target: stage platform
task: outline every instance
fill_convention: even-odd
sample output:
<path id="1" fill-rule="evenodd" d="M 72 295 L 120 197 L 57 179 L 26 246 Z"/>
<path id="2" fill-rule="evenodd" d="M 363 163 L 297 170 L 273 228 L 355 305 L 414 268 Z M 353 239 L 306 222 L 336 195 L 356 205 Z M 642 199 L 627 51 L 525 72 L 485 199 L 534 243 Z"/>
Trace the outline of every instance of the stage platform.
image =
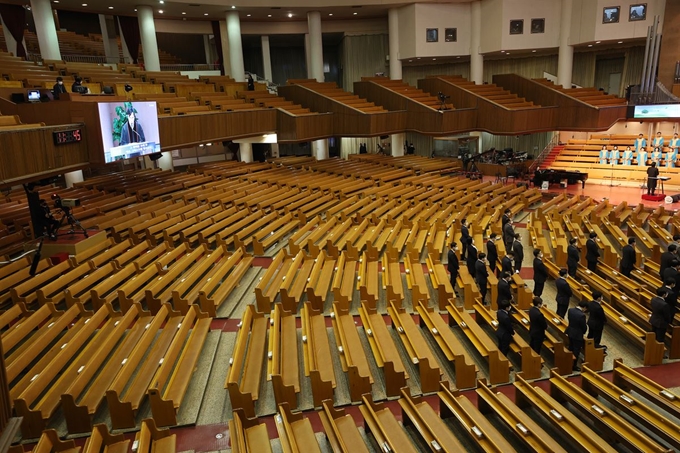
<path id="1" fill-rule="evenodd" d="M 45 239 L 42 247 L 41 254 L 42 258 L 48 258 L 59 254 L 76 255 L 106 240 L 107 236 L 105 231 L 95 230 L 88 230 L 88 238 L 82 232 L 78 232 L 71 234 L 67 233 L 68 230 L 61 229 L 56 240 Z M 35 248 L 35 242 L 31 242 L 31 248 Z"/>
<path id="2" fill-rule="evenodd" d="M 660 194 L 652 195 L 648 194 L 644 194 L 641 196 L 643 200 L 661 202 L 659 201 L 664 201 L 664 200 L 666 196 L 665 194 Z"/>

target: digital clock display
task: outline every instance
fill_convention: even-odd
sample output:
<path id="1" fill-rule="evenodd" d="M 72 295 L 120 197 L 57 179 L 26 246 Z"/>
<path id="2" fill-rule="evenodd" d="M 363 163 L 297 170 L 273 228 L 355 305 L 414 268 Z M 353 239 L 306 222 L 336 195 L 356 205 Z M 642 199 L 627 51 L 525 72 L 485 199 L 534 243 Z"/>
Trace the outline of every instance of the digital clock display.
<path id="1" fill-rule="evenodd" d="M 73 130 L 57 131 L 53 133 L 54 144 L 57 145 L 67 144 L 82 141 L 82 136 L 81 129 L 75 129 Z"/>

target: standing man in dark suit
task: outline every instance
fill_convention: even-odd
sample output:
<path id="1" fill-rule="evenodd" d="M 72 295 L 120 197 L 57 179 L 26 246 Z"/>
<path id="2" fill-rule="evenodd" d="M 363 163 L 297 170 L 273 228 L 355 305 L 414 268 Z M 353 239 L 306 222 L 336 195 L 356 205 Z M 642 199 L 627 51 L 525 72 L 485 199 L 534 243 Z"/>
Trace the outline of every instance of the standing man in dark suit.
<path id="1" fill-rule="evenodd" d="M 601 305 L 603 298 L 602 292 L 597 291 L 593 291 L 592 295 L 593 299 L 588 305 L 588 309 L 589 315 L 587 323 L 588 327 L 588 338 L 594 340 L 596 349 L 601 347 L 605 349 L 608 347 L 601 345 L 601 339 L 603 330 L 607 320 L 604 310 Z"/>
<path id="2" fill-rule="evenodd" d="M 588 302 L 584 301 L 580 301 L 577 307 L 570 308 L 568 311 L 568 326 L 565 332 L 569 339 L 569 350 L 573 353 L 574 357 L 573 371 L 580 371 L 578 364 L 579 357 L 584 344 L 584 336 L 588 328 L 585 313 L 588 309 Z"/>
<path id="3" fill-rule="evenodd" d="M 666 281 L 668 279 L 672 279 L 678 282 L 680 274 L 680 260 L 674 259 L 671 263 L 669 267 L 664 270 L 663 275 L 663 281 Z"/>
<path id="4" fill-rule="evenodd" d="M 495 242 L 497 239 L 496 233 L 491 233 L 489 238 L 486 244 L 487 254 L 487 260 L 491 269 L 491 270 L 494 275 L 497 273 L 498 255 L 497 248 Z"/>
<path id="5" fill-rule="evenodd" d="M 514 333 L 514 329 L 512 325 L 512 320 L 509 314 L 511 307 L 510 303 L 507 301 L 501 301 L 497 313 L 498 326 L 496 330 L 496 335 L 498 339 L 498 347 L 501 353 L 507 356 Z"/>
<path id="6" fill-rule="evenodd" d="M 660 259 L 660 276 L 663 280 L 664 271 L 671 266 L 672 261 L 677 259 L 676 252 L 677 248 L 676 248 L 675 244 L 669 244 L 667 251 L 662 253 Z"/>
<path id="7" fill-rule="evenodd" d="M 508 208 L 506 208 L 502 217 L 502 229 L 504 232 L 505 225 L 509 222 L 511 221 L 511 210 Z"/>
<path id="8" fill-rule="evenodd" d="M 515 233 L 512 219 L 509 219 L 507 223 L 503 226 L 503 239 L 507 250 L 511 250 L 512 242 L 514 241 Z"/>
<path id="9" fill-rule="evenodd" d="M 501 261 L 501 272 L 508 272 L 509 274 L 513 274 L 514 272 L 514 252 L 510 250 L 506 254 Z"/>
<path id="10" fill-rule="evenodd" d="M 572 290 L 567 280 L 568 274 L 566 269 L 562 268 L 559 272 L 559 276 L 555 283 L 556 284 L 557 292 L 556 300 L 557 304 L 557 309 L 556 311 L 557 315 L 563 318 L 567 312 L 569 305 L 570 300 L 572 296 Z"/>
<path id="11" fill-rule="evenodd" d="M 577 245 L 577 238 L 571 238 L 568 245 L 567 250 L 567 266 L 568 272 L 571 277 L 576 277 L 578 263 L 580 262 L 580 251 Z"/>
<path id="12" fill-rule="evenodd" d="M 546 267 L 542 260 L 543 254 L 538 248 L 533 251 L 534 259 L 533 263 L 534 277 L 534 288 L 533 295 L 539 297 L 541 296 L 544 288 L 545 282 L 548 276 L 548 272 Z"/>
<path id="13" fill-rule="evenodd" d="M 501 275 L 501 279 L 499 280 L 497 290 L 498 288 L 497 300 L 497 304 L 500 304 L 501 301 L 505 300 L 511 303 L 513 302 L 513 296 L 511 290 L 510 282 L 512 274 L 504 271 Z"/>
<path id="14" fill-rule="evenodd" d="M 479 253 L 478 258 L 475 264 L 475 280 L 479 288 L 481 294 L 482 300 L 482 304 L 486 304 L 486 299 L 488 279 L 488 273 L 486 263 L 486 253 Z"/>
<path id="15" fill-rule="evenodd" d="M 665 288 L 659 288 L 657 291 L 657 296 L 651 299 L 651 311 L 650 324 L 656 337 L 656 341 L 663 343 L 665 341 L 665 337 L 668 325 L 672 322 L 672 318 L 670 315 L 670 307 L 666 302 L 666 298 L 668 293 Z"/>
<path id="16" fill-rule="evenodd" d="M 516 274 L 520 272 L 522 266 L 524 255 L 523 250 L 523 246 L 520 239 L 520 233 L 515 233 L 514 240 L 512 244 L 512 249 L 514 253 L 514 262 Z"/>
<path id="17" fill-rule="evenodd" d="M 636 264 L 636 253 L 635 251 L 636 239 L 631 236 L 628 240 L 628 244 L 622 248 L 622 258 L 620 264 L 620 271 L 624 276 L 629 277 Z"/>
<path id="18" fill-rule="evenodd" d="M 466 219 L 465 218 L 461 220 L 461 236 L 460 240 L 461 246 L 461 259 L 466 261 L 466 255 L 470 239 L 469 228 L 468 228 Z"/>
<path id="19" fill-rule="evenodd" d="M 656 190 L 659 173 L 656 162 L 652 162 L 650 166 L 648 167 L 647 172 L 648 177 L 647 188 L 648 186 L 647 193 L 649 195 L 654 195 Z"/>
<path id="20" fill-rule="evenodd" d="M 676 280 L 672 279 L 666 279 L 664 282 L 664 286 L 660 287 L 667 291 L 667 297 L 664 299 L 669 306 L 669 308 L 671 319 L 673 319 L 676 312 L 677 312 L 677 308 L 678 294 L 676 289 L 675 291 L 676 284 Z"/>
<path id="21" fill-rule="evenodd" d="M 590 271 L 596 272 L 598 261 L 599 256 L 600 258 L 600 251 L 596 241 L 597 234 L 594 232 L 589 233 L 589 238 L 586 243 L 586 256 L 587 266 Z"/>
<path id="22" fill-rule="evenodd" d="M 449 250 L 447 255 L 448 259 L 447 267 L 450 274 L 450 282 L 452 287 L 455 294 L 457 294 L 456 285 L 456 280 L 458 275 L 459 267 L 459 262 L 457 252 L 457 244 L 454 242 L 452 242 Z"/>
<path id="23" fill-rule="evenodd" d="M 545 339 L 545 332 L 548 326 L 545 317 L 540 309 L 544 303 L 540 297 L 534 297 L 532 302 L 533 306 L 529 310 L 530 327 L 529 331 L 530 341 L 530 346 L 536 353 L 540 355 L 542 345 Z"/>
<path id="24" fill-rule="evenodd" d="M 475 275 L 475 265 L 477 261 L 478 257 L 478 250 L 474 243 L 474 239 L 470 236 L 468 243 L 467 257 L 466 261 L 469 273 L 474 279 Z"/>

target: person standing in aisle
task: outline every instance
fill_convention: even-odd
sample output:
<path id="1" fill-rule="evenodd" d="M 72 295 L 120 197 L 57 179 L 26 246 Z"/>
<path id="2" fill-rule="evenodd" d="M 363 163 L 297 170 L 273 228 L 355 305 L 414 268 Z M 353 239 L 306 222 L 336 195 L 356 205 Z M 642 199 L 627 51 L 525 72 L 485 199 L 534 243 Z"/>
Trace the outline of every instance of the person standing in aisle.
<path id="1" fill-rule="evenodd" d="M 448 260 L 447 267 L 450 274 L 450 282 L 454 292 L 457 296 L 456 282 L 459 270 L 459 262 L 457 252 L 457 245 L 454 241 L 450 246 L 447 256 Z"/>
<path id="2" fill-rule="evenodd" d="M 634 237 L 629 237 L 627 245 L 622 248 L 622 258 L 620 264 L 620 271 L 624 276 L 629 277 L 635 266 L 636 262 L 636 254 L 635 249 L 636 241 Z"/>
<path id="3" fill-rule="evenodd" d="M 512 250 L 514 253 L 514 261 L 516 274 L 520 272 L 523 262 L 524 253 L 523 252 L 523 246 L 520 239 L 520 234 L 516 232 L 512 246 Z"/>
<path id="4" fill-rule="evenodd" d="M 662 252 L 660 259 L 660 268 L 659 275 L 663 282 L 664 277 L 664 273 L 667 268 L 671 267 L 673 260 L 677 260 L 677 256 L 676 253 L 677 247 L 675 244 L 671 243 L 668 247 L 666 252 Z"/>
<path id="5" fill-rule="evenodd" d="M 557 308 L 556 312 L 559 317 L 563 318 L 567 312 L 569 307 L 570 300 L 573 294 L 572 290 L 567 280 L 568 276 L 566 269 L 560 269 L 558 279 L 556 279 L 557 297 L 556 295 Z"/>
<path id="6" fill-rule="evenodd" d="M 512 320 L 509 313 L 512 308 L 510 302 L 506 301 L 501 301 L 497 313 L 497 318 L 498 326 L 496 330 L 496 334 L 498 341 L 498 347 L 501 353 L 507 356 L 508 355 L 512 338 L 515 333 L 514 329 L 512 325 Z"/>
<path id="7" fill-rule="evenodd" d="M 465 218 L 461 220 L 461 236 L 460 240 L 461 246 L 461 259 L 466 261 L 466 255 L 470 239 L 470 235 L 469 230 L 466 219 Z"/>
<path id="8" fill-rule="evenodd" d="M 544 287 L 546 281 L 548 276 L 548 272 L 546 267 L 542 260 L 543 254 L 538 248 L 533 251 L 534 259 L 533 263 L 534 277 L 534 290 L 533 292 L 534 296 L 541 297 Z"/>
<path id="9" fill-rule="evenodd" d="M 601 344 L 601 339 L 604 327 L 607 322 L 607 319 L 604 310 L 601 305 L 603 298 L 602 292 L 594 291 L 592 293 L 593 300 L 588 303 L 588 310 L 589 314 L 587 323 L 588 327 L 588 338 L 594 340 L 595 346 L 597 348 L 602 348 L 607 349 L 607 347 Z"/>
<path id="10" fill-rule="evenodd" d="M 569 244 L 567 248 L 567 266 L 568 272 L 571 277 L 576 277 L 577 267 L 580 261 L 580 250 L 577 246 L 577 238 L 570 238 Z"/>
<path id="11" fill-rule="evenodd" d="M 478 258 L 475 264 L 475 271 L 474 276 L 480 292 L 481 296 L 481 301 L 484 306 L 486 303 L 486 298 L 488 282 L 488 273 L 486 261 L 486 253 L 479 253 Z"/>
<path id="12" fill-rule="evenodd" d="M 505 245 L 507 251 L 511 250 L 515 235 L 512 218 L 511 220 L 510 218 L 503 228 L 503 238 Z"/>
<path id="13" fill-rule="evenodd" d="M 672 318 L 670 314 L 670 307 L 666 302 L 666 298 L 668 293 L 665 288 L 658 288 L 656 297 L 651 298 L 651 312 L 650 323 L 652 330 L 656 337 L 656 341 L 662 343 L 665 341 L 665 337 L 668 326 L 672 321 Z"/>
<path id="14" fill-rule="evenodd" d="M 569 339 L 569 349 L 574 355 L 573 371 L 581 371 L 578 365 L 579 358 L 584 344 L 584 337 L 588 329 L 585 312 L 588 310 L 588 302 L 584 301 L 580 301 L 577 307 L 570 308 L 568 311 L 568 326 L 565 332 Z"/>
<path id="15" fill-rule="evenodd" d="M 501 261 L 501 272 L 506 272 L 512 275 L 514 272 L 514 252 L 510 250 L 506 254 Z"/>
<path id="16" fill-rule="evenodd" d="M 590 271 L 596 272 L 598 261 L 600 254 L 599 248 L 596 241 L 597 235 L 594 231 L 589 234 L 589 238 L 586 243 L 586 256 L 587 266 Z"/>
<path id="17" fill-rule="evenodd" d="M 510 284 L 512 273 L 503 272 L 498 282 L 497 291 L 497 301 L 496 299 L 497 306 L 501 301 L 505 300 L 513 304 L 513 297 Z"/>
<path id="18" fill-rule="evenodd" d="M 489 264 L 491 271 L 495 276 L 497 272 L 498 256 L 497 248 L 495 242 L 497 238 L 496 233 L 491 233 L 489 238 L 486 244 L 487 254 L 487 260 Z"/>
<path id="19" fill-rule="evenodd" d="M 542 345 L 546 337 L 545 333 L 548 327 L 547 322 L 545 317 L 540 309 L 543 304 L 541 297 L 533 297 L 532 306 L 529 310 L 530 330 L 529 328 L 530 346 L 536 353 L 540 355 Z"/>
<path id="20" fill-rule="evenodd" d="M 475 265 L 477 261 L 478 257 L 478 250 L 474 243 L 474 240 L 471 236 L 468 241 L 467 259 L 466 262 L 469 273 L 474 279 L 475 276 Z"/>

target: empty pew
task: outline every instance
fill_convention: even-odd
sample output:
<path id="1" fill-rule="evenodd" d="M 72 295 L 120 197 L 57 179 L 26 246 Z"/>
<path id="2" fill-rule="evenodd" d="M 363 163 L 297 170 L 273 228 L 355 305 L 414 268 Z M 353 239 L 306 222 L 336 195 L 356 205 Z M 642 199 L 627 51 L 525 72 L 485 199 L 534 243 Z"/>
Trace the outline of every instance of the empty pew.
<path id="1" fill-rule="evenodd" d="M 303 451 L 311 453 L 321 453 L 320 448 L 315 436 L 310 420 L 301 413 L 292 413 L 288 405 L 284 403 L 278 406 L 278 412 L 275 418 L 276 427 L 283 451 L 293 453 L 299 453 Z"/>
<path id="2" fill-rule="evenodd" d="M 315 263 L 310 274 L 306 290 L 308 299 L 311 303 L 314 309 L 323 311 L 327 295 L 332 283 L 334 268 L 335 270 L 336 260 L 327 256 L 325 251 L 321 251 L 317 256 Z"/>
<path id="3" fill-rule="evenodd" d="M 360 408 L 364 421 L 364 426 L 365 430 L 373 435 L 382 451 L 388 452 L 391 451 L 403 453 L 417 453 L 419 450 L 414 445 L 405 431 L 403 425 L 398 421 L 387 405 L 373 402 L 370 394 L 363 395 L 363 403 Z"/>
<path id="4" fill-rule="evenodd" d="M 242 409 L 247 417 L 255 417 L 254 405 L 258 398 L 263 359 L 265 355 L 267 328 L 269 324 L 263 313 L 258 313 L 253 305 L 248 305 L 242 317 L 232 357 L 229 361 L 230 366 L 225 385 L 229 393 L 231 404 L 234 409 Z"/>
<path id="5" fill-rule="evenodd" d="M 83 448 L 82 453 L 127 453 L 129 448 L 130 440 L 125 438 L 123 434 L 118 434 L 112 435 L 105 424 L 99 424 L 94 426 L 91 435 L 87 439 Z"/>
<path id="6" fill-rule="evenodd" d="M 267 430 L 267 426 L 263 423 L 260 423 L 257 418 L 249 418 L 245 416 L 242 410 L 234 410 L 232 419 L 228 422 L 230 435 L 231 447 L 233 453 L 244 453 L 253 452 L 272 453 L 271 445 Z"/>
<path id="7" fill-rule="evenodd" d="M 333 451 L 349 451 L 363 453 L 368 453 L 369 451 L 351 415 L 345 413 L 345 409 L 334 409 L 332 400 L 326 400 L 323 404 L 323 410 L 319 414 L 325 433 Z"/>
<path id="8" fill-rule="evenodd" d="M 244 253 L 243 249 L 239 248 L 227 259 L 220 261 L 208 280 L 198 290 L 198 300 L 202 311 L 206 312 L 211 316 L 216 316 L 216 311 L 236 287 L 239 286 L 239 282 L 251 266 L 253 261 L 253 257 Z"/>
<path id="9" fill-rule="evenodd" d="M 37 453 L 80 453 L 80 448 L 76 446 L 74 440 L 60 440 L 59 436 L 55 430 L 51 429 L 41 433 L 38 443 L 32 449 L 27 452 Z M 22 445 L 16 445 L 18 446 L 13 446 L 7 451 L 10 453 L 24 453 L 26 451 Z"/>
<path id="10" fill-rule="evenodd" d="M 338 303 L 334 302 L 331 317 L 333 328 L 343 370 L 348 375 L 350 391 L 351 401 L 360 401 L 363 394 L 371 392 L 373 381 L 373 377 L 355 325 L 353 317 L 349 313 L 349 309 L 343 309 Z"/>
<path id="11" fill-rule="evenodd" d="M 317 407 L 321 406 L 324 400 L 333 399 L 333 392 L 336 386 L 336 382 L 329 341 L 323 311 L 315 310 L 310 302 L 306 302 L 303 307 L 301 315 L 304 364 L 305 375 L 310 377 L 314 404 Z"/>
<path id="12" fill-rule="evenodd" d="M 289 406 L 297 407 L 297 395 L 300 391 L 300 385 L 296 317 L 290 312 L 286 312 L 280 304 L 276 304 L 270 316 L 269 342 L 268 351 L 267 374 L 269 380 L 271 380 L 277 405 L 285 403 Z"/>
<path id="13" fill-rule="evenodd" d="M 141 429 L 136 435 L 133 443 L 132 450 L 137 453 L 176 453 L 176 434 L 171 434 L 168 429 L 161 430 L 157 429 L 153 419 L 147 419 L 142 421 Z"/>

